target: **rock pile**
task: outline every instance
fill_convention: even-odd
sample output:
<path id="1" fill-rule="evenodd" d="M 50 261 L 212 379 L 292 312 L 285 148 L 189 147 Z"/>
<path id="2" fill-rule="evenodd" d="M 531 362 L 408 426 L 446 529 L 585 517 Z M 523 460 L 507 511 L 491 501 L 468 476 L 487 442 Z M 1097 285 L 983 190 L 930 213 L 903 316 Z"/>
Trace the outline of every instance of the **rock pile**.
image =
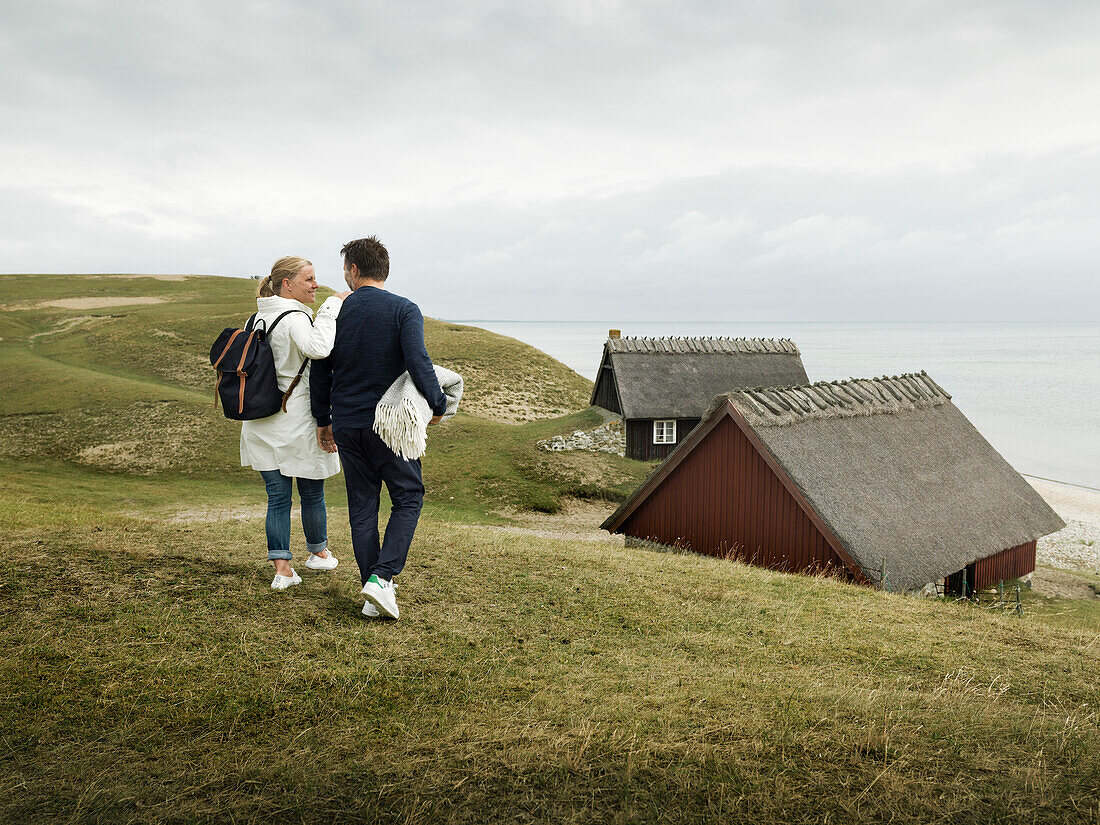
<path id="1" fill-rule="evenodd" d="M 549 451 L 564 451 L 581 450 L 616 454 L 621 456 L 625 454 L 625 434 L 623 422 L 619 419 L 604 424 L 591 430 L 585 431 L 578 430 L 567 436 L 557 436 L 537 442 L 540 448 Z"/>

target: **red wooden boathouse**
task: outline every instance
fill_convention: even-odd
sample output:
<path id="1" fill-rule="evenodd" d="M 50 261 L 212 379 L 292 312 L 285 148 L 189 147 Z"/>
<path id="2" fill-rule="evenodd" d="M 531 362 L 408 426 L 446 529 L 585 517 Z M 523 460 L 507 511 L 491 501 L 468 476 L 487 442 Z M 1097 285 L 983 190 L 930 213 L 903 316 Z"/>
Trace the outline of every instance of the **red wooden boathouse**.
<path id="1" fill-rule="evenodd" d="M 604 524 L 604 529 L 630 537 L 789 571 L 829 571 L 862 583 L 880 586 L 884 569 L 890 589 L 916 589 L 941 580 L 960 585 L 965 571 L 968 590 L 1033 572 L 1037 538 L 1064 527 L 1064 523 L 951 403 L 949 395 L 924 373 L 895 377 L 732 392 L 715 398 L 702 423 Z"/>

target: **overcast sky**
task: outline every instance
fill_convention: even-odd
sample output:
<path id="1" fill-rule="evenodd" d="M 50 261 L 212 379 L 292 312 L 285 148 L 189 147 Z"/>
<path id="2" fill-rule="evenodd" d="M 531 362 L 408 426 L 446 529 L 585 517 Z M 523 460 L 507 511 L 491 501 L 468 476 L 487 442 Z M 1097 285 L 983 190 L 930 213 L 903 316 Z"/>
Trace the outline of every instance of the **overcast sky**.
<path id="1" fill-rule="evenodd" d="M 263 274 L 284 253 L 309 257 L 328 286 L 341 284 L 339 248 L 348 239 L 377 233 L 391 250 L 391 288 L 414 299 L 430 315 L 456 319 L 613 320 L 1095 320 L 1100 293 L 1096 252 L 1100 223 L 1100 2 L 844 0 L 648 0 L 468 0 L 448 2 L 36 0 L 4 3 L 0 12 L 0 272 L 121 272 Z"/>

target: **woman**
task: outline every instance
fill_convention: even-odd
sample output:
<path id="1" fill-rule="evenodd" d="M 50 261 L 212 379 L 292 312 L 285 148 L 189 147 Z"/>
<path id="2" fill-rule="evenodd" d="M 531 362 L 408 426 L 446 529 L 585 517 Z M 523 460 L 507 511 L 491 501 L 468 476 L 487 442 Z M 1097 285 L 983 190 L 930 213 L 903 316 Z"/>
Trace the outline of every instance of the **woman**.
<path id="1" fill-rule="evenodd" d="M 303 581 L 290 565 L 290 519 L 293 480 L 297 478 L 302 514 L 302 524 L 309 554 L 305 567 L 316 570 L 333 570 L 339 562 L 327 549 L 327 530 L 323 480 L 340 471 L 338 456 L 324 452 L 317 443 L 317 429 L 309 403 L 309 365 L 286 402 L 286 409 L 262 419 L 243 422 L 240 442 L 241 464 L 258 470 L 266 483 L 268 499 L 266 530 L 269 560 L 273 562 L 276 574 L 270 587 L 282 591 Z M 269 328 L 282 313 L 295 309 L 281 319 L 268 339 L 274 358 L 280 390 L 287 391 L 305 359 L 327 358 L 334 344 L 336 320 L 347 291 L 325 299 L 312 324 L 309 304 L 313 304 L 318 286 L 312 263 L 300 257 L 284 257 L 275 262 L 270 275 L 259 282 L 256 323 L 265 322 Z"/>

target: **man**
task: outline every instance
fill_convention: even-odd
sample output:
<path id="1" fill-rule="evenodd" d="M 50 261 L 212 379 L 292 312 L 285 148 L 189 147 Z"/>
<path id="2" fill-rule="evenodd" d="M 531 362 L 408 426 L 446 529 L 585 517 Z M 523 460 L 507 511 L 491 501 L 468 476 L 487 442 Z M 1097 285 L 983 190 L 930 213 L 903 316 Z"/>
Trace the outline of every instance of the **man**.
<path id="1" fill-rule="evenodd" d="M 438 423 L 448 406 L 425 347 L 422 315 L 416 304 L 387 290 L 389 259 L 387 250 L 375 236 L 351 241 L 342 248 L 345 279 L 353 292 L 346 298 L 338 316 L 334 348 L 327 359 L 312 362 L 310 382 L 312 412 L 318 423 L 318 440 L 326 452 L 339 452 L 344 470 L 353 547 L 366 599 L 363 615 L 399 618 L 393 579 L 403 570 L 420 513 L 424 494 L 420 460 L 404 460 L 387 447 L 373 429 L 376 406 L 385 392 L 406 370 L 432 410 L 431 424 Z M 381 483 L 385 483 L 393 506 L 383 541 L 379 543 L 378 515 Z"/>

